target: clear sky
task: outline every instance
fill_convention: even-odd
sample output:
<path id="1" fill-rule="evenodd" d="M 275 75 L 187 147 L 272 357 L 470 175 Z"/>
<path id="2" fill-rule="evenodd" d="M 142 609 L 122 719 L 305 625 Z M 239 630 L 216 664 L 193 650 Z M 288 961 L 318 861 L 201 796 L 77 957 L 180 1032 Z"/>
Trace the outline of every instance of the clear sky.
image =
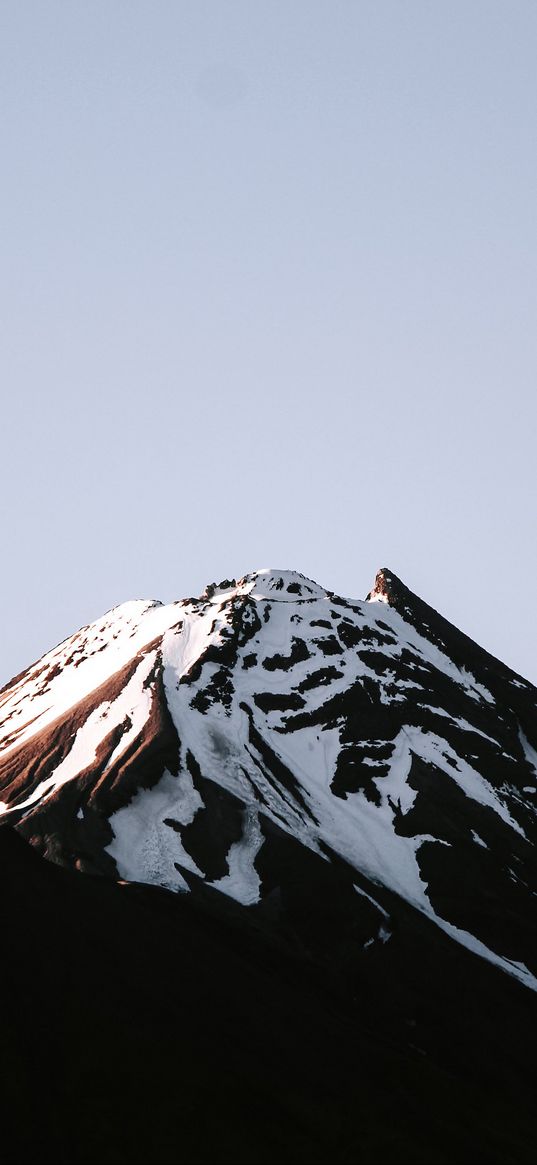
<path id="1" fill-rule="evenodd" d="M 82 0 L 0 0 L 2 483 L 2 578 L 0 684 L 103 610 L 131 597 L 178 598 L 199 593 L 206 583 L 267 565 L 297 569 L 345 595 L 364 597 L 379 566 L 387 565 L 433 606 L 526 676 L 537 682 L 536 513 L 537 4 L 532 0 Z"/>

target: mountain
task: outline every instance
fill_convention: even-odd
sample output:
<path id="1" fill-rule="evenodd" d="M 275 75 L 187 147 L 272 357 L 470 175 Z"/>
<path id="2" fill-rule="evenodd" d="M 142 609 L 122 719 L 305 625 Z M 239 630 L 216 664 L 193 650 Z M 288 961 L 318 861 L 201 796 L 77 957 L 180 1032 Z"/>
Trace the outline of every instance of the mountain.
<path id="1" fill-rule="evenodd" d="M 6 1117 L 13 1161 L 468 1161 L 532 1161 L 535 1131 L 531 1090 L 537 1006 L 536 900 L 537 690 L 450 624 L 384 568 L 365 602 L 337 596 L 296 572 L 266 570 L 208 586 L 202 596 L 166 605 L 141 601 L 125 603 L 70 637 L 0 692 L 0 852 L 4 857 L 5 996 L 13 1031 L 4 1048 L 19 1064 Z M 54 1086 L 39 1118 L 23 1121 L 21 1104 L 52 1067 Z M 70 1027 L 86 1071 L 64 1071 Z M 158 1108 L 159 1122 L 141 1120 L 142 1097 Z M 59 1079 L 62 1117 L 57 1129 L 50 1115 Z M 21 1059 L 16 1035 L 23 1022 L 31 1055 Z M 171 1103 L 176 1083 L 188 1115 Z M 73 1120 L 74 1092 L 84 1120 Z"/>

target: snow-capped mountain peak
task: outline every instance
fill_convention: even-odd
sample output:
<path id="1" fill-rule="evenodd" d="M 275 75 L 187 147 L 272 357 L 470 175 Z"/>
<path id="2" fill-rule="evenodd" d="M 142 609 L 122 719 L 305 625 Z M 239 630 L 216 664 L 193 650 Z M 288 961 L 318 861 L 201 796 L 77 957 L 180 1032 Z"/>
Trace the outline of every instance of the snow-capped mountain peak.
<path id="1" fill-rule="evenodd" d="M 128 601 L 70 637 L 1 692 L 0 790 L 3 816 L 49 857 L 80 869 L 184 892 L 210 886 L 244 904 L 262 906 L 306 859 L 346 869 L 350 885 L 388 914 L 401 899 L 458 941 L 533 987 L 537 984 L 529 967 L 534 954 L 523 904 L 533 909 L 535 878 L 535 757 L 537 753 L 536 692 L 416 597 L 387 569 L 380 570 L 367 600 L 342 598 L 295 571 L 266 569 L 208 586 L 200 597 L 168 603 Z M 508 930 L 490 909 L 491 886 L 508 906 Z"/>

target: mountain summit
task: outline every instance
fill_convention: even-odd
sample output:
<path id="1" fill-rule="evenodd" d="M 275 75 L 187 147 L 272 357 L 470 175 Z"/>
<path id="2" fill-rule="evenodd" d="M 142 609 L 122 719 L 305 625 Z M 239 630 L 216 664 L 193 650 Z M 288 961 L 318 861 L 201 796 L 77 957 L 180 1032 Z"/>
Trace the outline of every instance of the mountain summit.
<path id="1" fill-rule="evenodd" d="M 165 605 L 154 601 L 129 601 L 77 632 L 6 686 L 0 695 L 0 821 L 15 827 L 39 852 L 60 865 L 118 881 L 146 883 L 203 899 L 217 893 L 253 910 L 260 926 L 302 928 L 306 901 L 314 945 L 321 941 L 327 911 L 343 912 L 361 959 L 387 942 L 408 912 L 533 990 L 537 988 L 535 935 L 537 772 L 537 691 L 466 637 L 383 568 L 364 602 L 338 596 L 297 572 L 266 569 L 208 586 L 202 595 Z"/>

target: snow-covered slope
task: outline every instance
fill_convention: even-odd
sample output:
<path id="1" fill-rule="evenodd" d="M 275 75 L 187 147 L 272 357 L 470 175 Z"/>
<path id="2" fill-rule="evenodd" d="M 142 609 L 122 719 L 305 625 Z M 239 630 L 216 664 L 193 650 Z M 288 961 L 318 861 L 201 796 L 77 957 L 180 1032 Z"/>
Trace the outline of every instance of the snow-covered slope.
<path id="1" fill-rule="evenodd" d="M 397 897 L 436 923 L 455 940 L 537 989 L 534 931 L 536 892 L 537 692 L 440 617 L 387 571 L 380 571 L 367 601 L 343 599 L 295 572 L 264 570 L 208 587 L 202 597 L 169 604 L 129 601 L 62 643 L 0 693 L 0 788 L 2 819 L 13 824 L 51 859 L 83 870 L 187 892 L 208 885 L 246 905 L 273 901 L 290 880 L 300 878 L 305 853 L 344 870 L 358 900 L 369 902 L 371 932 L 362 945 L 387 941 Z"/>

